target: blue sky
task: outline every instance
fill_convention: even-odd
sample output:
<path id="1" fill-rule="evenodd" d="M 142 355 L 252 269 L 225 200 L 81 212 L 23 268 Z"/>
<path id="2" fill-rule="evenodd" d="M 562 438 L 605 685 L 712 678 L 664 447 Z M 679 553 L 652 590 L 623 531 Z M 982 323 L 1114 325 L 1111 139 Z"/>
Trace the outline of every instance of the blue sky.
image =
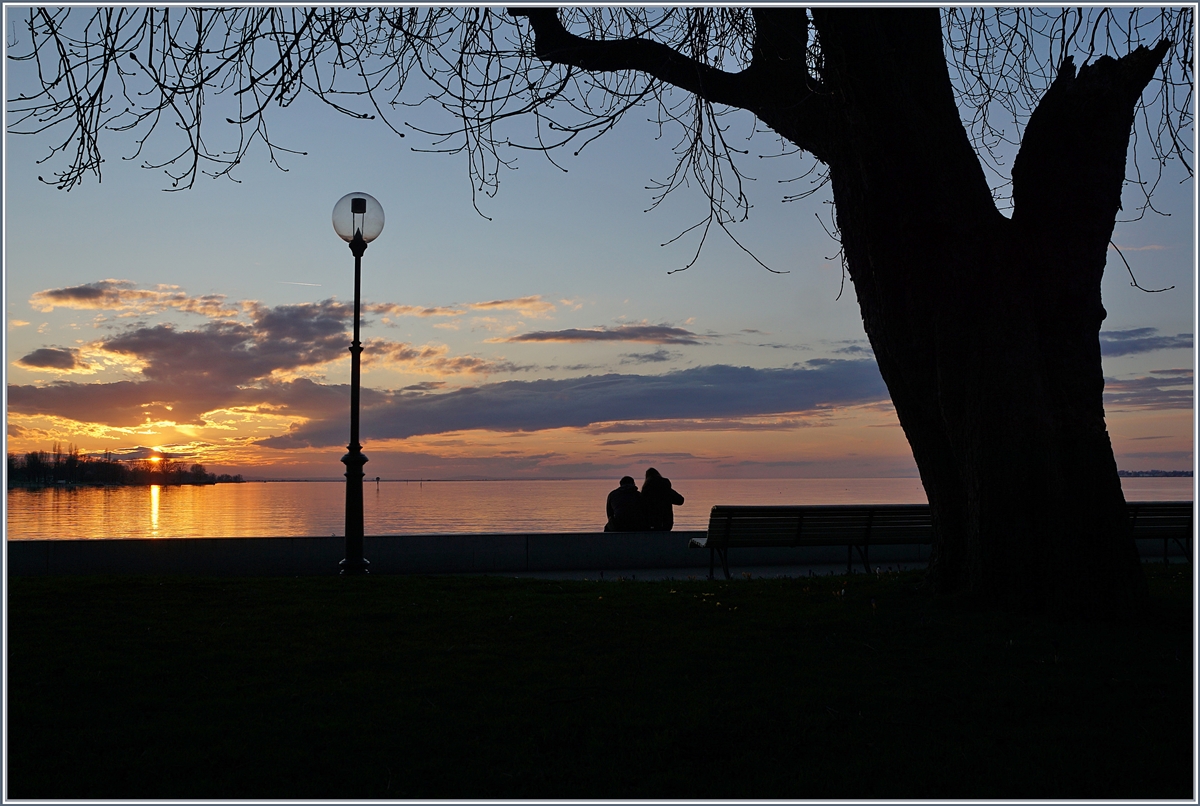
<path id="1" fill-rule="evenodd" d="M 387 226 L 363 258 L 362 296 L 366 306 L 363 435 L 369 474 L 390 477 L 620 476 L 651 462 L 674 476 L 915 476 L 915 466 L 875 369 L 849 282 L 843 293 L 836 246 L 817 219 L 830 219 L 829 194 L 782 204 L 810 163 L 798 157 L 758 159 L 779 147 L 762 133 L 750 140 L 751 218 L 733 231 L 776 275 L 759 266 L 717 231 L 689 270 L 670 274 L 692 258 L 695 237 L 660 246 L 703 216 L 706 202 L 700 193 L 681 191 L 651 213 L 650 181 L 666 177 L 673 165 L 671 142 L 635 116 L 576 156 L 559 154 L 565 173 L 535 153 L 524 153 L 476 214 L 463 158 L 412 150 L 429 144 L 413 134 L 402 141 L 380 124 L 348 120 L 304 99 L 270 117 L 274 139 L 308 156 L 282 156 L 282 172 L 258 149 L 226 180 L 199 179 L 192 190 L 172 193 L 162 172 L 136 168 L 129 139 L 108 138 L 103 179 L 65 193 L 37 181 L 48 140 L 5 136 L 5 267 L 9 451 L 47 448 L 55 441 L 132 457 L 155 447 L 178 459 L 255 476 L 337 477 L 345 439 L 353 259 L 330 225 L 332 205 L 348 191 L 371 192 L 386 210 Z M 1146 288 L 1176 287 L 1158 295 L 1131 289 L 1125 267 L 1112 252 L 1104 283 L 1104 344 L 1110 431 L 1123 469 L 1191 467 L 1194 185 L 1171 174 L 1155 200 L 1162 215 L 1119 225 L 1114 238 Z M 9 94 L 23 76 L 8 64 Z M 426 124 L 419 109 L 403 119 Z"/>

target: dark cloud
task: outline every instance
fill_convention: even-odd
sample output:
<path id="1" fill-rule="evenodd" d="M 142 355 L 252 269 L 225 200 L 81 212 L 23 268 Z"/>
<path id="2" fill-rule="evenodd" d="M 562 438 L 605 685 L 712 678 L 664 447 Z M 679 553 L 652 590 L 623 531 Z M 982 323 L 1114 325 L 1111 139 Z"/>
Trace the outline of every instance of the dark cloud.
<path id="1" fill-rule="evenodd" d="M 169 308 L 216 318 L 237 316 L 239 308 L 226 304 L 225 296 L 216 294 L 196 296 L 187 295 L 176 286 L 160 285 L 153 289 L 138 289 L 133 282 L 127 280 L 108 279 L 72 287 L 42 290 L 31 296 L 30 305 L 45 313 L 59 307 L 99 310 L 127 310 L 149 313 Z"/>
<path id="2" fill-rule="evenodd" d="M 1121 380 L 1105 379 L 1104 401 L 1106 409 L 1115 410 L 1132 408 L 1151 409 L 1190 409 L 1194 406 L 1193 374 L 1191 369 L 1154 370 L 1149 376 Z"/>
<path id="3" fill-rule="evenodd" d="M 254 404 L 258 401 L 244 390 L 224 385 L 189 384 L 155 381 L 121 381 L 110 383 L 91 383 L 57 382 L 43 386 L 23 385 L 8 385 L 9 412 L 30 415 L 46 415 L 113 426 L 133 426 L 148 421 L 170 420 L 179 423 L 200 424 L 202 413 L 219 408 Z"/>
<path id="4" fill-rule="evenodd" d="M 96 283 L 58 289 L 50 289 L 36 293 L 32 299 L 65 303 L 78 302 L 91 303 L 109 296 L 114 296 L 123 288 L 132 288 L 133 284 L 127 281 L 121 281 L 107 280 Z"/>
<path id="5" fill-rule="evenodd" d="M 702 337 L 690 331 L 680 328 L 661 325 L 657 326 L 645 325 L 621 325 L 613 328 L 571 329 L 556 331 L 537 331 L 497 340 L 505 342 L 567 342 L 571 343 L 625 341 L 658 344 L 691 345 L 702 344 Z"/>
<path id="6" fill-rule="evenodd" d="M 756 347 L 783 350 L 790 350 L 807 351 L 811 348 L 803 344 L 794 344 L 775 342 L 738 341 L 738 343 Z M 739 331 L 740 334 L 763 336 L 775 335 L 758 329 L 748 328 L 744 328 Z"/>
<path id="7" fill-rule="evenodd" d="M 103 341 L 100 346 L 105 350 L 135 357 L 146 363 L 140 374 L 146 379 L 192 386 L 202 383 L 233 387 L 245 385 L 270 376 L 273 372 L 311 367 L 334 360 L 344 355 L 349 339 L 345 326 L 353 314 L 352 307 L 332 300 L 322 302 L 279 306 L 274 308 L 258 307 L 251 311 L 251 323 L 224 321 L 212 322 L 195 330 L 180 330 L 168 324 L 137 328 Z"/>
<path id="8" fill-rule="evenodd" d="M 649 353 L 630 353 L 621 355 L 621 364 L 639 364 L 667 362 L 682 356 L 681 354 L 672 352 L 664 348 L 661 348 L 657 350 Z"/>
<path id="9" fill-rule="evenodd" d="M 763 348 L 782 350 L 789 350 L 808 351 L 812 348 L 802 344 L 792 344 L 768 342 L 753 343 L 752 346 Z"/>
<path id="10" fill-rule="evenodd" d="M 241 309 L 238 305 L 227 304 L 225 295 L 216 294 L 193 296 L 172 285 L 159 285 L 153 288 L 139 288 L 131 281 L 112 278 L 76 286 L 43 290 L 32 295 L 30 302 L 33 307 L 45 313 L 59 307 L 79 309 L 135 311 L 141 313 L 154 313 L 168 308 L 215 318 L 237 317 Z M 554 303 L 544 300 L 538 295 L 519 298 L 469 303 L 450 307 L 440 306 L 423 307 L 390 303 L 363 303 L 362 312 L 395 316 L 454 317 L 472 311 L 486 312 L 512 310 L 523 316 L 535 317 L 544 316 L 555 310 Z"/>
<path id="11" fill-rule="evenodd" d="M 362 418 L 364 439 L 389 439 L 466 430 L 532 431 L 623 420 L 635 421 L 736 418 L 874 402 L 887 399 L 887 391 L 873 361 L 827 360 L 810 362 L 807 368 L 761 369 L 715 365 L 650 376 L 613 374 L 563 380 L 509 381 L 428 394 L 380 395 L 378 404 L 364 402 Z M 336 420 L 326 422 L 313 419 L 286 434 L 261 441 L 263 445 L 279 448 L 335 445 L 345 440 L 341 413 Z"/>
<path id="12" fill-rule="evenodd" d="M 201 425 L 204 413 L 217 409 L 261 405 L 287 405 L 272 399 L 280 396 L 280 385 L 270 380 L 274 372 L 315 366 L 344 355 L 348 341 L 344 323 L 353 315 L 351 307 L 331 300 L 319 303 L 253 309 L 250 314 L 252 323 L 216 321 L 194 330 L 181 330 L 169 325 L 137 327 L 99 343 L 104 351 L 134 357 L 143 363 L 140 380 L 90 384 L 60 382 L 43 386 L 9 386 L 9 410 L 25 414 L 45 414 L 116 426 L 129 426 L 148 421 L 167 420 L 183 424 Z"/>
<path id="13" fill-rule="evenodd" d="M 443 345 L 426 345 L 417 347 L 407 343 L 390 342 L 382 339 L 370 339 L 364 346 L 363 365 L 392 364 L 406 370 L 441 375 L 489 375 L 499 373 L 526 372 L 537 368 L 531 365 L 520 365 L 504 359 L 489 359 L 469 355 L 455 356 L 449 355 L 449 348 Z"/>
<path id="14" fill-rule="evenodd" d="M 78 350 L 73 348 L 40 348 L 21 358 L 16 363 L 27 368 L 36 369 L 66 370 L 82 369 L 89 366 L 80 360 Z"/>
<path id="15" fill-rule="evenodd" d="M 800 419 L 792 418 L 763 421 L 734 418 L 653 420 L 649 421 L 619 421 L 590 426 L 588 432 L 594 434 L 606 434 L 652 432 L 745 431 L 785 431 L 810 426 L 825 425 L 819 418 L 813 419 Z"/>
<path id="16" fill-rule="evenodd" d="M 1121 459 L 1135 459 L 1142 460 L 1143 464 L 1147 461 L 1156 461 L 1168 466 L 1172 465 L 1186 469 L 1192 465 L 1192 459 L 1193 455 L 1191 451 L 1164 451 L 1160 452 L 1132 452 L 1119 454 Z"/>
<path id="17" fill-rule="evenodd" d="M 873 351 L 867 339 L 848 339 L 844 340 L 830 341 L 825 342 L 832 345 L 840 345 L 831 350 L 834 354 L 855 356 L 862 357 L 873 356 Z"/>
<path id="18" fill-rule="evenodd" d="M 1099 335 L 1102 355 L 1111 357 L 1143 353 L 1166 349 L 1191 349 L 1193 345 L 1193 334 L 1185 333 L 1174 336 L 1159 336 L 1156 328 L 1147 327 L 1118 331 L 1101 331 Z"/>
<path id="19" fill-rule="evenodd" d="M 353 315 L 353 307 L 330 299 L 322 302 L 273 307 L 250 306 L 250 322 L 216 321 L 188 331 L 170 325 L 138 326 L 99 343 L 101 350 L 134 358 L 142 363 L 139 380 L 89 384 L 61 382 L 41 386 L 9 386 L 9 410 L 19 413 L 51 415 L 121 427 L 162 420 L 199 426 L 205 413 L 222 408 L 272 406 L 299 416 L 321 416 L 327 392 L 344 401 L 345 388 L 298 382 L 281 383 L 275 373 L 313 368 L 346 355 L 350 336 L 345 330 Z M 478 374 L 529 370 L 511 362 L 447 355 L 444 347 L 431 351 L 374 339 L 366 356 L 385 359 L 418 358 L 418 369 L 441 374 Z M 72 351 L 44 347 L 21 360 L 65 368 L 79 358 Z"/>

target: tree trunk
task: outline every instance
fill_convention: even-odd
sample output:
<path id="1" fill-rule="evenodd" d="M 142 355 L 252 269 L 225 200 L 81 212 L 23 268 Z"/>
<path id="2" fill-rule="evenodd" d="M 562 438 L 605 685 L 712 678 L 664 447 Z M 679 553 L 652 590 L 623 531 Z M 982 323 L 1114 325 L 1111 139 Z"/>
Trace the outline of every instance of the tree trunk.
<path id="1" fill-rule="evenodd" d="M 1032 116 L 1013 173 L 1015 211 L 1011 220 L 999 213 L 957 112 L 945 61 L 937 10 L 817 10 L 813 13 L 826 61 L 824 77 L 841 101 L 836 150 L 828 158 L 838 225 L 866 329 L 932 506 L 937 537 L 930 574 L 938 592 L 966 594 L 989 606 L 1088 618 L 1110 618 L 1129 612 L 1145 594 L 1102 407 L 1103 380 L 1098 334 L 1104 315 L 1099 286 L 1119 203 L 1134 105 L 1163 53 L 1142 49 L 1119 61 L 1105 59 L 1075 75 L 1069 63 Z"/>
<path id="2" fill-rule="evenodd" d="M 809 16 L 796 10 L 755 8 L 756 43 L 750 67 L 733 75 L 646 40 L 592 41 L 568 34 L 552 9 L 512 11 L 531 20 L 540 58 L 593 71 L 636 69 L 715 102 L 749 109 L 774 131 L 828 164 L 842 244 L 868 337 L 914 455 L 933 512 L 936 540 L 930 574 L 937 590 L 1016 610 L 1095 619 L 1117 618 L 1135 608 L 1146 594 L 1103 413 L 1103 382 L 1098 333 L 1105 314 L 1100 297 L 1101 281 L 1120 196 L 1135 104 L 1170 45 L 1138 49 L 1118 61 L 1104 57 L 1078 71 L 1069 60 L 1031 117 L 1013 171 L 1013 218 L 999 213 L 955 105 L 937 9 L 815 8 L 811 12 L 821 66 L 819 79 L 808 75 Z"/>

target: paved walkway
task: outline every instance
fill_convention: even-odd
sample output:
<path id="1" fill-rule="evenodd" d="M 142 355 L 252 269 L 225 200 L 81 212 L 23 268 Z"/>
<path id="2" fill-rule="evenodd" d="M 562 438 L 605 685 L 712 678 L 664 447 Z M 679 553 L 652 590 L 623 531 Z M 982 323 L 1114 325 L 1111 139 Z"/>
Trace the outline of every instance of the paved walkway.
<path id="1" fill-rule="evenodd" d="M 508 578 L 526 578 L 605 581 L 657 581 L 661 580 L 690 581 L 704 581 L 707 576 L 707 568 L 683 568 L 606 570 L 602 571 L 561 571 L 515 572 L 487 574 L 470 574 L 481 576 L 502 576 Z M 844 575 L 846 571 L 845 562 L 837 565 L 783 565 L 738 567 L 730 569 L 734 580 L 755 579 L 797 578 L 811 576 Z M 894 563 L 878 567 L 883 571 L 909 570 L 927 567 L 925 563 Z M 719 565 L 716 569 L 716 578 L 723 581 L 723 573 Z M 860 576 L 864 573 L 860 565 L 854 572 Z"/>

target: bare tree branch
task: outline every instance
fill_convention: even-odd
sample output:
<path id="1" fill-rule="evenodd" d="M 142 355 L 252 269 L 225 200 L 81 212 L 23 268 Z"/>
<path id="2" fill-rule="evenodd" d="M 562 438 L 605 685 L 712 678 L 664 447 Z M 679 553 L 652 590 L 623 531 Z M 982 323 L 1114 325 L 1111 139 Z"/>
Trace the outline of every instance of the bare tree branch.
<path id="1" fill-rule="evenodd" d="M 741 107 L 754 91 L 753 76 L 747 77 L 747 71 L 729 73 L 683 55 L 669 46 L 649 39 L 637 38 L 597 41 L 574 35 L 566 30 L 560 21 L 558 9 L 541 8 L 509 9 L 510 16 L 528 18 L 535 35 L 534 53 L 538 58 L 551 63 L 576 67 L 591 72 L 611 72 L 635 70 L 697 95 L 707 101 Z"/>
<path id="2" fill-rule="evenodd" d="M 778 137 L 827 162 L 838 141 L 836 93 L 826 85 L 820 30 L 803 8 L 531 8 L 500 12 L 484 8 L 40 7 L 29 10 L 21 36 L 8 48 L 11 63 L 33 68 L 10 81 L 10 132 L 52 138 L 43 161 L 56 167 L 48 182 L 67 190 L 103 170 L 102 144 L 123 132 L 133 140 L 125 159 L 165 172 L 173 189 L 189 188 L 200 175 L 230 178 L 251 151 L 261 150 L 283 170 L 285 158 L 304 151 L 275 139 L 267 125 L 273 111 L 310 96 L 342 115 L 383 123 L 399 136 L 420 134 L 424 142 L 414 148 L 463 155 L 474 194 L 495 195 L 501 173 L 523 153 L 536 152 L 564 168 L 555 151 L 578 153 L 636 109 L 650 109 L 652 119 L 675 144 L 675 168 L 652 185 L 651 209 L 679 188 L 693 186 L 709 196 L 710 210 L 722 227 L 746 217 L 743 162 L 748 147 L 730 140 L 730 109 L 747 109 Z M 966 126 L 1002 200 L 1011 193 L 1007 166 L 1029 116 L 1069 56 L 1086 63 L 1103 55 L 1118 57 L 1146 42 L 1175 42 L 1138 110 L 1130 175 L 1145 196 L 1139 211 L 1148 209 L 1167 162 L 1177 159 L 1191 173 L 1192 81 L 1191 8 L 1142 10 L 955 8 L 942 13 L 946 48 Z M 405 112 L 422 105 L 441 109 L 445 126 L 407 120 Z"/>

